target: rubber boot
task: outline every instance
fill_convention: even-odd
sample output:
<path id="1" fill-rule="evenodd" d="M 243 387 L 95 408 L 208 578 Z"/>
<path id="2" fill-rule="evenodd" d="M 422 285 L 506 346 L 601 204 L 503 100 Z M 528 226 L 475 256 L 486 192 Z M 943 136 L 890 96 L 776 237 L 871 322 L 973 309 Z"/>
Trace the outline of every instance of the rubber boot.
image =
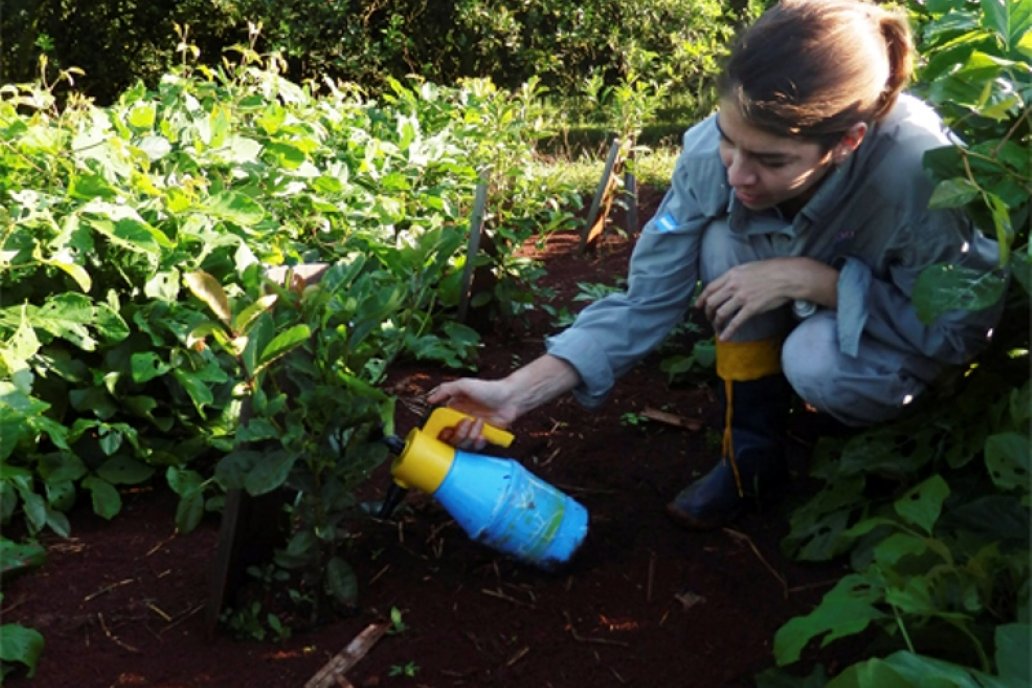
<path id="1" fill-rule="evenodd" d="M 667 506 L 667 513 L 681 525 L 698 530 L 707 530 L 723 526 L 736 519 L 748 505 L 773 490 L 786 477 L 785 440 L 790 394 L 790 387 L 780 371 L 780 340 L 765 340 L 761 342 L 733 343 L 717 343 L 717 371 L 723 381 L 725 423 L 721 460 L 705 475 L 681 491 Z"/>

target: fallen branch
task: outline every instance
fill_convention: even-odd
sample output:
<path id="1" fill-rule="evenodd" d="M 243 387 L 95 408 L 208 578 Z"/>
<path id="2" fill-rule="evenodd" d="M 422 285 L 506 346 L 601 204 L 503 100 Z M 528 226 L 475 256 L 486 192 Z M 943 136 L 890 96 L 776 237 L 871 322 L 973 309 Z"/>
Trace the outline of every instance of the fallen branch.
<path id="1" fill-rule="evenodd" d="M 646 407 L 640 414 L 647 419 L 686 429 L 693 432 L 701 430 L 704 424 L 701 420 L 677 415 L 650 407 Z"/>
<path id="2" fill-rule="evenodd" d="M 386 632 L 391 624 L 387 622 L 377 622 L 369 625 L 342 650 L 328 662 L 305 684 L 305 688 L 330 688 L 334 686 L 349 685 L 344 678 L 343 674 L 359 662 Z"/>

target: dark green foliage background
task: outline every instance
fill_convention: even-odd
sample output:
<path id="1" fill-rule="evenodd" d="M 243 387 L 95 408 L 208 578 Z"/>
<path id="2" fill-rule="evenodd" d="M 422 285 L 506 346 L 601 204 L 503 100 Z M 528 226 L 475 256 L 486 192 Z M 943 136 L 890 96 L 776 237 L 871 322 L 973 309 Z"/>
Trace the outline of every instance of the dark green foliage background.
<path id="1" fill-rule="evenodd" d="M 629 57 L 641 50 L 657 55 L 656 70 L 674 73 L 681 85 L 692 84 L 707 68 L 698 62 L 705 49 L 692 50 L 697 41 L 702 47 L 728 27 L 755 1 L 674 0 L 628 3 L 617 0 L 587 0 L 575 4 L 562 0 L 456 0 L 448 3 L 423 0 L 102 0 L 5 0 L 0 9 L 0 82 L 26 82 L 38 75 L 37 58 L 43 46 L 55 68 L 81 67 L 85 73 L 77 87 L 105 105 L 140 78 L 150 85 L 177 59 L 175 24 L 189 27 L 190 42 L 201 49 L 201 63 L 218 64 L 223 47 L 246 41 L 248 21 L 262 25 L 261 51 L 280 50 L 288 60 L 290 78 L 296 81 L 330 76 L 378 89 L 386 76 L 417 74 L 437 83 L 451 83 L 463 76 L 486 76 L 502 87 L 516 87 L 536 74 L 547 87 L 569 94 L 593 68 L 614 80 L 627 73 Z"/>

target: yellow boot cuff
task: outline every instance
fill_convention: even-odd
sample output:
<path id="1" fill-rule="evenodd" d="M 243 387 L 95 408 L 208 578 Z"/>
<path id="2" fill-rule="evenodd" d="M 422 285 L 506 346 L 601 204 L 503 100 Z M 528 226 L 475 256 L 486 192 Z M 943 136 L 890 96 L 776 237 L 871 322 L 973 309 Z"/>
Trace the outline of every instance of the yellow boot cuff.
<path id="1" fill-rule="evenodd" d="M 754 380 L 781 372 L 781 364 L 780 360 L 782 341 L 781 337 L 761 340 L 744 342 L 716 342 L 716 369 L 718 376 L 724 380 L 741 382 Z"/>

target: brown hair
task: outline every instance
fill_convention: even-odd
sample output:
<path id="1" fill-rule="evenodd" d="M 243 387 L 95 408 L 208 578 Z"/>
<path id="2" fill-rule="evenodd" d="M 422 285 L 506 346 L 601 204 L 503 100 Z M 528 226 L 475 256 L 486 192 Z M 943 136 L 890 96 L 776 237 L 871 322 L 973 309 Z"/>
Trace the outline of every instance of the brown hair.
<path id="1" fill-rule="evenodd" d="M 911 75 L 913 50 L 907 17 L 862 0 L 783 0 L 769 10 L 742 35 L 732 53 L 717 86 L 721 97 L 736 104 L 747 123 L 780 136 L 794 136 L 813 140 L 830 149 L 851 126 L 859 122 L 876 122 L 887 114 Z"/>

